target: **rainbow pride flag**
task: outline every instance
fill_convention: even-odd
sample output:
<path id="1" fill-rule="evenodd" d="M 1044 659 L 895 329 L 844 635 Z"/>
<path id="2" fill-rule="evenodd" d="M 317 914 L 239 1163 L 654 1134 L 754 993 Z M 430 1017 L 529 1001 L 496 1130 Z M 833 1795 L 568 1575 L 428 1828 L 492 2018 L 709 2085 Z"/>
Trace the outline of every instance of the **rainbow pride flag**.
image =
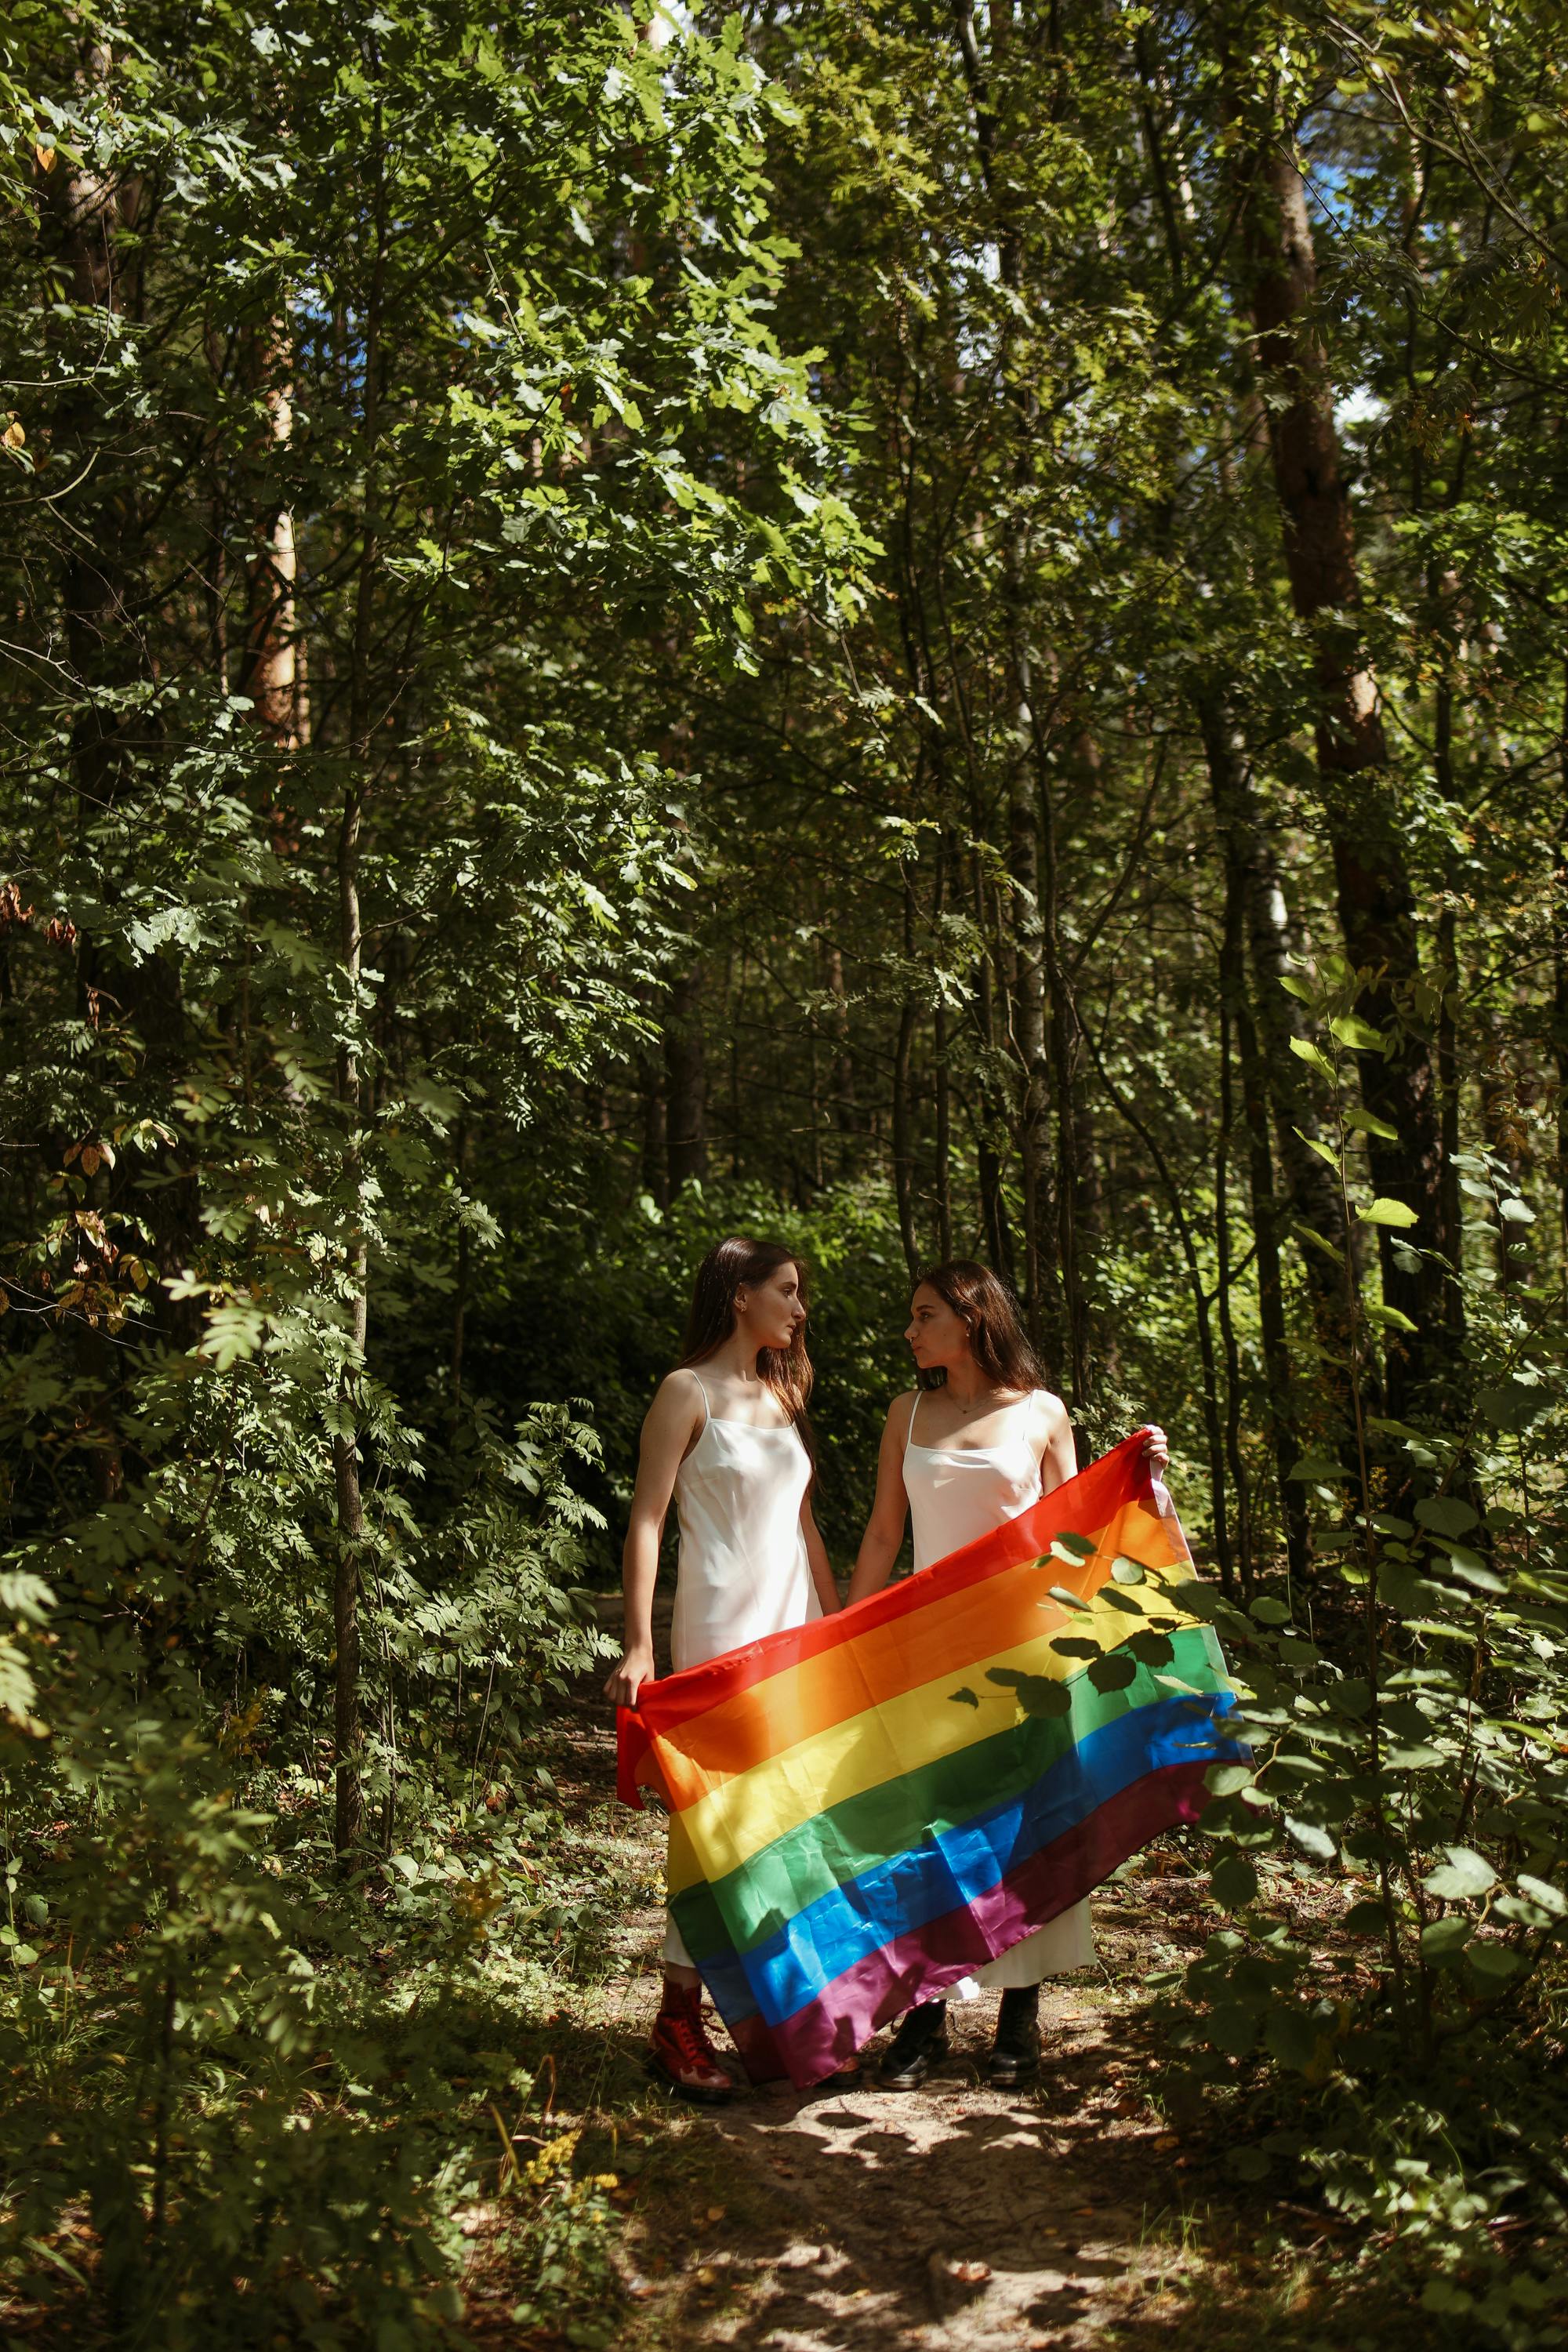
<path id="1" fill-rule="evenodd" d="M 1180 1607 L 1179 1586 L 1193 1577 L 1189 1551 L 1163 1489 L 1152 1485 L 1139 1433 L 989 1536 L 840 1613 L 777 1633 L 642 1688 L 637 1708 L 619 1713 L 620 1795 L 634 1806 L 648 1790 L 669 1813 L 668 1899 L 682 1935 L 753 2081 L 786 2075 L 803 2088 L 836 2069 L 885 2021 L 952 1985 L 1081 1898 L 1148 1839 L 1201 1812 L 1209 1767 L 1245 1756 L 1229 1721 L 1236 1706 L 1214 1631 Z"/>

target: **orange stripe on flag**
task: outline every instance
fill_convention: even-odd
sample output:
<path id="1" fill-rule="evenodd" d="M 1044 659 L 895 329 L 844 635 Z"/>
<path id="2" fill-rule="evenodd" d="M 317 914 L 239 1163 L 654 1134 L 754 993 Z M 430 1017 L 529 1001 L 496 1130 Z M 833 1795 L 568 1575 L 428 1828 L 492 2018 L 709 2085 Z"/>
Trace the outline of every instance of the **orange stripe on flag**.
<path id="1" fill-rule="evenodd" d="M 918 1611 L 852 1633 L 849 1627 L 862 1604 L 831 1621 L 842 1631 L 840 1644 L 746 1685 L 681 1726 L 679 1748 L 657 1740 L 667 1802 L 679 1811 L 721 1783 L 863 1712 L 937 1679 L 1068 1628 L 1075 1611 L 1047 1597 L 1052 1584 L 1090 1601 L 1109 1579 L 1113 1558 L 1128 1554 L 1157 1572 L 1184 1561 L 1157 1513 L 1140 1500 L 1124 1506 L 1103 1528 L 1080 1531 L 1097 1543 L 1096 1554 L 1072 1565 L 1052 1555 L 1001 1564 L 985 1580 L 932 1598 Z M 1125 1631 L 1137 1630 L 1129 1615 Z"/>

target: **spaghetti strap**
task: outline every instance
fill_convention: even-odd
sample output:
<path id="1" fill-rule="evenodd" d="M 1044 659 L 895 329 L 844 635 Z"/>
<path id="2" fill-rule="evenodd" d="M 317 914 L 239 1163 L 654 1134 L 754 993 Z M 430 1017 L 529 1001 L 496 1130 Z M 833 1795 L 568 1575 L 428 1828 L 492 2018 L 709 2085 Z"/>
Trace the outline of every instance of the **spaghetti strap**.
<path id="1" fill-rule="evenodd" d="M 704 1407 L 704 1422 L 703 1426 L 704 1432 L 711 1419 L 710 1401 L 705 1384 L 694 1368 L 687 1367 L 691 1370 L 692 1376 L 697 1381 L 703 1398 Z"/>
<path id="2" fill-rule="evenodd" d="M 912 1443 L 912 1434 L 921 1392 L 917 1389 L 914 1393 L 907 1431 L 904 1452 L 906 1455 Z"/>

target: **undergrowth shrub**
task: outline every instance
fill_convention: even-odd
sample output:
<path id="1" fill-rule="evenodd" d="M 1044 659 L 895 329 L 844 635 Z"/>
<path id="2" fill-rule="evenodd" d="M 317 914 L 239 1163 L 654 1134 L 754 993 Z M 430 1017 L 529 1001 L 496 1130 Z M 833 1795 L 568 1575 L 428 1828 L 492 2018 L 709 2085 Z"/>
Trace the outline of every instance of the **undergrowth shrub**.
<path id="1" fill-rule="evenodd" d="M 1568 1334 L 1558 1293 L 1471 1274 L 1465 1286 L 1467 1347 L 1450 1391 L 1420 1423 L 1393 1421 L 1378 1410 L 1372 1328 L 1356 1269 L 1358 1229 L 1414 1222 L 1399 1203 L 1372 1198 L 1358 1171 L 1356 1139 L 1367 1115 L 1347 1108 L 1345 1056 L 1377 1042 L 1354 1017 L 1355 977 L 1331 967 L 1310 995 L 1320 1017 L 1343 1216 L 1342 1231 L 1311 1237 L 1344 1271 L 1353 1423 L 1342 1454 L 1308 1454 L 1296 1466 L 1318 1512 L 1316 1580 L 1258 1592 L 1245 1612 L 1208 1587 L 1185 1585 L 1182 1597 L 1216 1624 L 1237 1672 L 1253 1762 L 1215 1768 L 1203 1830 L 1215 1847 L 1212 1892 L 1232 1918 L 1187 1969 L 1164 1980 L 1172 2106 L 1191 2116 L 1216 2105 L 1236 2137 L 1230 2165 L 1242 2179 L 1308 2184 L 1357 2225 L 1358 2261 L 1378 2252 L 1407 2275 L 1436 2329 L 1457 2344 L 1555 2345 L 1568 2290 L 1568 2168 L 1563 2158 L 1568 2001 L 1568 1529 L 1562 1466 L 1568 1429 Z M 1531 1216 L 1504 1162 L 1477 1152 L 1459 1163 L 1474 1216 L 1522 1226 Z"/>
<path id="2" fill-rule="evenodd" d="M 582 1588 L 582 1531 L 594 1518 L 572 1475 L 595 1455 L 593 1432 L 558 1405 L 530 1411 L 509 1433 L 482 1404 L 471 1406 L 434 1491 L 384 1477 L 366 1552 L 367 1838 L 346 1875 L 332 1846 L 322 1742 L 330 1685 L 331 1592 L 310 1499 L 323 1486 L 320 1391 L 300 1376 L 301 1344 L 290 1332 L 276 1354 L 154 1371 L 143 1387 L 143 1428 L 159 1423 L 158 1462 L 103 1507 L 16 1547 L 1 1597 L 10 1615 L 0 1753 L 5 1971 L 0 1978 L 0 2279 L 131 2346 L 302 2345 L 415 2351 L 447 2341 L 457 2322 L 463 2246 L 453 2214 L 495 2149 L 481 2087 L 509 2079 L 508 2027 L 489 2019 L 479 2054 L 434 2014 L 455 1988 L 469 2011 L 497 1942 L 558 1969 L 595 1934 L 592 1889 L 574 1896 L 561 1865 L 562 1820 L 537 1741 L 572 1680 L 606 1647 Z M 9 1427 L 45 1445 L 72 1395 L 46 1343 L 5 1383 Z M 532 2225 L 579 2189 L 571 2168 L 512 2197 Z M 385 1406 L 384 1462 L 407 1468 L 421 1444 Z"/>

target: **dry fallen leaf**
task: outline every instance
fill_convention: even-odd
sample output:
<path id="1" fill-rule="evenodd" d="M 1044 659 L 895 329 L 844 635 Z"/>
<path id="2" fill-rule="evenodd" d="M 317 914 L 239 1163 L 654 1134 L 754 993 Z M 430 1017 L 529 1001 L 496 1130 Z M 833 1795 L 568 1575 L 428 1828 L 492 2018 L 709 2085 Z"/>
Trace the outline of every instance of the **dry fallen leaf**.
<path id="1" fill-rule="evenodd" d="M 726 2209 L 721 2205 L 715 2205 L 708 2208 L 706 2219 L 710 2222 L 716 2222 L 725 2219 Z"/>
<path id="2" fill-rule="evenodd" d="M 950 2275 L 958 2282 L 966 2284 L 980 2284 L 991 2280 L 992 2273 L 989 2264 L 980 2260 L 961 2260 L 949 2264 Z"/>

